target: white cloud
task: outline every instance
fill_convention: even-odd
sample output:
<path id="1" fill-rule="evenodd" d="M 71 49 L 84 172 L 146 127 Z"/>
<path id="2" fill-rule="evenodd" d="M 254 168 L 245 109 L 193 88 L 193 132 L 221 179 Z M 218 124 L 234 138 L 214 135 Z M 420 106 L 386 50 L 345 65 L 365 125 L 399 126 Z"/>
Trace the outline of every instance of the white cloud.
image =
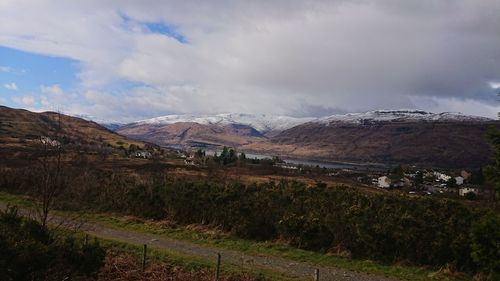
<path id="1" fill-rule="evenodd" d="M 489 87 L 487 78 L 500 77 L 500 38 L 498 34 L 500 2 L 496 0 L 414 1 L 339 0 L 335 1 L 213 1 L 194 4 L 188 1 L 77 1 L 65 2 L 45 0 L 37 1 L 2 1 L 0 12 L 0 45 L 43 54 L 70 58 L 79 62 L 80 89 L 67 93 L 59 89 L 42 88 L 46 103 L 71 104 L 71 108 L 95 116 L 112 116 L 116 119 L 126 116 L 148 117 L 152 114 L 234 112 L 309 115 L 330 110 L 355 111 L 382 108 L 415 107 L 414 99 L 439 97 L 442 110 L 451 110 L 457 106 L 456 100 L 467 100 L 486 105 L 496 93 Z M 173 38 L 145 31 L 144 22 L 164 22 L 177 27 L 177 31 L 188 39 L 189 44 L 182 44 Z M 108 84 L 123 80 L 137 82 L 140 86 L 118 93 L 105 90 Z"/>
<path id="2" fill-rule="evenodd" d="M 36 99 L 32 96 L 23 96 L 19 97 L 12 97 L 12 99 L 15 103 L 26 106 L 31 106 L 35 105 L 36 101 Z"/>
<path id="3" fill-rule="evenodd" d="M 64 96 L 64 93 L 60 86 L 57 84 L 56 84 L 49 86 L 41 85 L 40 88 L 41 92 L 48 95 L 62 97 Z"/>
<path id="4" fill-rule="evenodd" d="M 7 90 L 17 91 L 18 89 L 17 85 L 15 84 L 17 83 L 11 82 L 13 83 L 8 83 L 4 84 L 4 88 L 9 89 Z"/>
<path id="5" fill-rule="evenodd" d="M 40 90 L 41 94 L 39 98 L 42 111 L 59 111 L 70 114 L 85 114 L 85 111 L 75 110 L 75 108 L 84 108 L 85 104 L 79 92 L 71 91 L 66 91 L 60 87 L 61 86 L 57 84 L 52 85 L 41 85 Z M 106 103 L 106 107 L 110 105 Z"/>
<path id="6" fill-rule="evenodd" d="M 18 69 L 7 66 L 0 66 L 0 72 L 9 73 L 9 74 L 22 75 L 27 73 L 28 71 L 25 69 Z"/>
<path id="7" fill-rule="evenodd" d="M 500 82 L 490 82 L 489 84 L 491 88 L 495 89 L 499 89 L 500 87 Z"/>
<path id="8" fill-rule="evenodd" d="M 12 68 L 7 66 L 0 66 L 0 72 L 11 72 L 12 70 Z"/>

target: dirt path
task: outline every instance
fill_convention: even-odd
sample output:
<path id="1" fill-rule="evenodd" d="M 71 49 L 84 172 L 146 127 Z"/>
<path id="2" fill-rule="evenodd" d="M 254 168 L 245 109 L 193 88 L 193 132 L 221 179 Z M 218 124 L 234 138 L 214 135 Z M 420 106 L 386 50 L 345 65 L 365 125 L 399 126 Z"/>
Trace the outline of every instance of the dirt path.
<path id="1" fill-rule="evenodd" d="M 67 218 L 53 215 L 50 219 L 50 223 L 70 228 L 77 226 L 83 231 L 89 234 L 97 237 L 120 240 L 120 241 L 138 244 L 148 244 L 148 247 L 160 249 L 164 249 L 190 256 L 194 256 L 214 260 L 217 254 L 220 253 L 222 257 L 222 263 L 227 263 L 238 265 L 252 266 L 284 273 L 289 276 L 293 277 L 297 277 L 303 280 L 314 280 L 313 275 L 316 268 L 320 270 L 320 281 L 393 281 L 397 279 L 371 275 L 360 273 L 329 267 L 316 266 L 312 264 L 274 257 L 251 255 L 235 251 L 200 245 L 184 241 L 175 240 L 156 235 L 117 229 L 93 223 L 70 220 Z M 20 210 L 20 214 L 27 215 L 32 214 L 32 211 L 24 210 Z M 5 204 L 0 201 L 0 208 L 5 208 Z"/>

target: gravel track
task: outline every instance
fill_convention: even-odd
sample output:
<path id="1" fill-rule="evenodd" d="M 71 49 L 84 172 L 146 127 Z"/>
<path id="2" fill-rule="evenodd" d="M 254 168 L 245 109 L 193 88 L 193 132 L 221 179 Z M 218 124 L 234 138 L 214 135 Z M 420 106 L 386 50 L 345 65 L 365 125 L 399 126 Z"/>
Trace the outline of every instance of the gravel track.
<path id="1" fill-rule="evenodd" d="M 236 251 L 201 245 L 184 241 L 176 240 L 152 234 L 141 233 L 132 231 L 113 228 L 90 222 L 83 222 L 77 219 L 70 220 L 65 217 L 53 215 L 50 218 L 50 224 L 60 225 L 68 228 L 73 228 L 77 227 L 82 231 L 94 236 L 103 238 L 119 240 L 125 242 L 137 244 L 148 244 L 149 248 L 163 249 L 179 253 L 185 255 L 199 257 L 215 261 L 217 253 L 220 253 L 222 257 L 222 263 L 229 263 L 235 265 L 241 265 L 247 267 L 256 267 L 283 273 L 288 276 L 301 278 L 299 280 L 314 280 L 314 273 L 315 269 L 319 269 L 321 281 L 394 281 L 398 279 L 344 270 L 338 268 L 318 266 L 310 263 L 300 262 L 269 256 L 252 255 Z M 18 212 L 24 215 L 29 215 L 33 212 L 23 209 Z M 4 208 L 6 205 L 0 202 L 0 207 Z"/>

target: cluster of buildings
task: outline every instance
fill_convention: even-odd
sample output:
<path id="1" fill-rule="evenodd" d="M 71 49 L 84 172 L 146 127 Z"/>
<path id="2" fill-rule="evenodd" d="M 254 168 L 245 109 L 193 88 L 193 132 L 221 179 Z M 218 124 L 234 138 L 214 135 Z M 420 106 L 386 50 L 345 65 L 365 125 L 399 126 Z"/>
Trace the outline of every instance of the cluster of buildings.
<path id="1" fill-rule="evenodd" d="M 401 176 L 393 175 L 382 175 L 372 179 L 372 183 L 380 188 L 388 189 L 397 188 L 402 189 L 407 188 L 411 194 L 414 194 L 416 190 L 423 192 L 426 194 L 437 194 L 454 193 L 460 196 L 465 196 L 469 193 L 473 193 L 475 195 L 479 195 L 481 189 L 476 185 L 469 184 L 468 181 L 472 174 L 464 170 L 454 175 L 447 174 L 443 172 L 435 171 L 418 171 L 414 173 L 405 173 Z"/>
<path id="2" fill-rule="evenodd" d="M 134 153 L 134 156 L 137 158 L 141 158 L 148 159 L 152 158 L 152 153 L 148 151 L 139 150 Z"/>
<path id="3" fill-rule="evenodd" d="M 301 170 L 298 166 L 298 165 L 291 163 L 284 162 L 280 163 L 275 163 L 274 166 L 277 167 L 284 169 L 293 170 Z"/>
<path id="4" fill-rule="evenodd" d="M 177 151 L 177 156 L 182 159 L 183 159 L 185 165 L 188 166 L 197 166 L 198 163 L 197 162 L 193 153 L 185 153 L 181 151 Z"/>
<path id="5" fill-rule="evenodd" d="M 40 141 L 41 144 L 50 146 L 55 147 L 57 147 L 61 145 L 62 144 L 58 141 L 57 140 L 53 140 L 49 137 L 45 136 L 41 136 L 39 141 Z"/>

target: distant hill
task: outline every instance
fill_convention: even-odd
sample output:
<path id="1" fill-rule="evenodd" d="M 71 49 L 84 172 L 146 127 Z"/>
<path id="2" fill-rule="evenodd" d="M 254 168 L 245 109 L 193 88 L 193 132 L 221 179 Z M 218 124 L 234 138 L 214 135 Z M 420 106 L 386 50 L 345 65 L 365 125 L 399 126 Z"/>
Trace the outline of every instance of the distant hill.
<path id="1" fill-rule="evenodd" d="M 226 145 L 227 146 L 237 147 L 255 142 L 256 141 L 266 140 L 266 137 L 250 126 L 237 124 L 201 124 L 193 122 L 179 122 L 171 124 L 158 124 L 136 123 L 120 127 L 117 132 L 133 139 L 148 141 L 156 144 L 177 147 L 210 147 Z"/>
<path id="2" fill-rule="evenodd" d="M 489 162 L 490 149 L 484 137 L 487 128 L 491 126 L 499 126 L 499 121 L 487 118 L 454 113 L 432 113 L 415 110 L 378 110 L 369 112 L 327 116 L 322 118 L 297 118 L 282 116 L 251 115 L 245 114 L 224 114 L 209 116 L 179 115 L 170 115 L 136 122 L 119 127 L 117 132 L 132 138 L 152 142 L 157 144 L 183 147 L 216 146 L 227 145 L 249 152 L 280 156 L 333 161 L 418 164 L 447 167 L 478 167 Z"/>
<path id="3" fill-rule="evenodd" d="M 123 136 L 103 127 L 97 123 L 79 118 L 51 112 L 36 113 L 21 109 L 14 109 L 3 106 L 0 106 L 0 142 L 4 146 L 25 146 L 30 144 L 33 140 L 37 140 L 41 137 L 52 137 L 56 135 L 62 135 L 70 142 L 87 144 L 92 143 L 103 145 L 110 145 L 116 147 L 122 146 L 127 147 L 131 144 L 142 146 L 143 144 L 137 141 L 132 141 Z"/>
<path id="4" fill-rule="evenodd" d="M 282 116 L 241 114 L 220 114 L 216 115 L 170 115 L 144 120 L 121 126 L 116 131 L 121 134 L 135 139 L 148 141 L 161 145 L 166 145 L 184 147 L 209 147 L 226 145 L 229 146 L 237 147 L 266 139 L 296 125 L 313 120 L 315 118 L 298 118 Z"/>
<path id="5" fill-rule="evenodd" d="M 214 125 L 222 127 L 228 125 L 244 125 L 253 128 L 265 136 L 269 136 L 300 124 L 314 120 L 315 118 L 306 117 L 300 118 L 285 116 L 266 115 L 262 114 L 258 115 L 250 114 L 230 113 L 232 114 L 202 115 L 169 115 L 143 120 L 129 124 L 129 127 L 133 126 L 150 125 L 157 126 L 174 124 L 179 123 L 194 123 L 202 125 Z"/>
<path id="6" fill-rule="evenodd" d="M 329 116 L 305 123 L 284 131 L 271 139 L 269 143 L 255 144 L 247 148 L 268 153 L 275 153 L 292 156 L 322 159 L 334 159 L 340 161 L 394 163 L 421 164 L 448 167 L 476 167 L 489 163 L 490 149 L 485 139 L 486 130 L 491 126 L 499 126 L 499 122 L 488 118 L 469 116 L 456 113 L 444 113 L 434 114 L 421 111 L 403 110 L 381 110 L 371 112 Z"/>

